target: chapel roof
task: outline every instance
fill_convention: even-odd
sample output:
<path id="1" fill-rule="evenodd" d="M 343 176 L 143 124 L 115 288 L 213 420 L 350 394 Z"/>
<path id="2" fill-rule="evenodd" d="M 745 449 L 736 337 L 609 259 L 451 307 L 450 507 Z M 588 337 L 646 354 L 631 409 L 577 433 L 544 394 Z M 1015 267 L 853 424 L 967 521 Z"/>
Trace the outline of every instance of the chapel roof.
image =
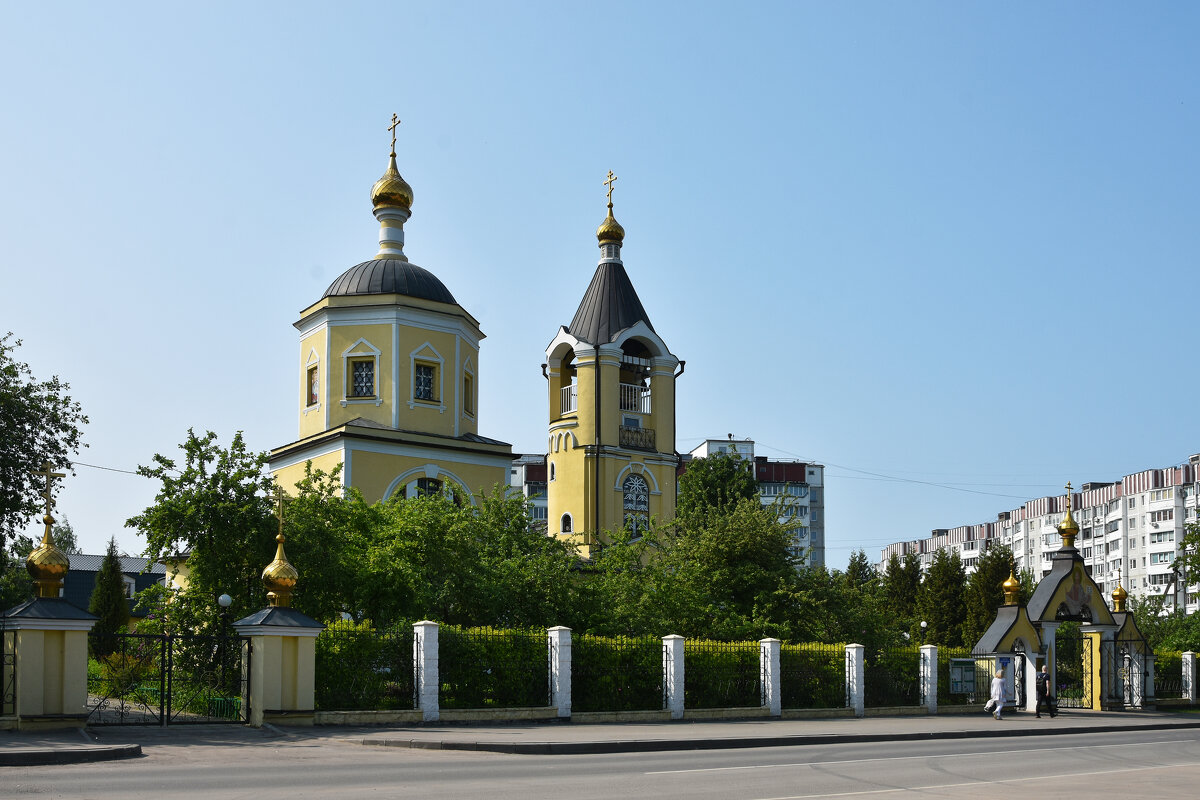
<path id="1" fill-rule="evenodd" d="M 606 344 L 615 340 L 619 333 L 640 321 L 653 331 L 653 326 L 622 264 L 617 261 L 605 261 L 600 263 L 567 330 L 578 339 L 593 345 Z"/>
<path id="2" fill-rule="evenodd" d="M 333 281 L 322 297 L 371 295 L 380 294 L 397 294 L 449 304 L 456 304 L 455 298 L 442 282 L 429 271 L 404 259 L 378 258 L 356 264 Z"/>

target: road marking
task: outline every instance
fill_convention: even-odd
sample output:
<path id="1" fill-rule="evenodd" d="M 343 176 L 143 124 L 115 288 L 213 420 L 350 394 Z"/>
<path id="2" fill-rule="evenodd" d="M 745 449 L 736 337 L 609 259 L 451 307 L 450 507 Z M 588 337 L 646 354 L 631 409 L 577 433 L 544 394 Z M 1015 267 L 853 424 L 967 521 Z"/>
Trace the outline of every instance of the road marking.
<path id="1" fill-rule="evenodd" d="M 797 795 L 769 798 L 762 798 L 759 800 L 813 800 L 817 798 L 862 796 L 892 793 L 930 791 L 928 790 L 1001 785 L 1031 781 L 1043 781 L 1064 778 L 1087 777 L 1182 767 L 1196 768 L 1196 763 L 1183 763 L 1098 771 L 1091 771 L 1056 775 L 1036 776 L 989 781 L 976 781 L 948 784 L 941 784 L 911 787 L 904 787 L 819 794 Z"/>
<path id="2" fill-rule="evenodd" d="M 998 751 L 984 751 L 957 753 L 935 754 L 829 761 L 819 761 L 750 765 L 710 768 L 699 768 L 646 772 L 645 775 L 679 774 L 795 767 L 858 764 L 919 759 L 990 756 L 994 755 L 1027 753 L 1032 750 L 1045 751 L 1095 750 L 1107 748 L 1117 748 L 1126 749 L 1139 746 L 1156 746 L 1178 743 L 1190 743 L 1196 740 L 1173 740 L 1139 743 L 1125 743 L 1105 745 L 1092 745 L 1052 748 L 1029 748 Z"/>

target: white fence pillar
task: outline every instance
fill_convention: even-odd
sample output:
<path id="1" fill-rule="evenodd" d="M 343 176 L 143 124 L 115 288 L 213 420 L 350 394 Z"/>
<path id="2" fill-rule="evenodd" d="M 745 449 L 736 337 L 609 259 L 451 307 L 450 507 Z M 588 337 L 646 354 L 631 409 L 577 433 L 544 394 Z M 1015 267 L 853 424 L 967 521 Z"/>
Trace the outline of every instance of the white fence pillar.
<path id="1" fill-rule="evenodd" d="M 847 644 L 846 649 L 846 674 L 845 679 L 848 692 L 848 706 L 854 710 L 855 716 L 862 718 L 865 714 L 865 672 L 864 661 L 865 647 L 860 644 Z"/>
<path id="2" fill-rule="evenodd" d="M 426 620 L 414 623 L 414 667 L 416 671 L 417 693 L 417 708 L 422 711 L 422 720 L 427 721 L 436 721 L 440 719 L 439 704 L 439 689 L 440 685 L 439 670 L 438 623 Z"/>
<path id="3" fill-rule="evenodd" d="M 1185 700 L 1192 704 L 1196 704 L 1198 700 L 1197 695 L 1196 672 L 1196 654 L 1190 650 L 1182 654 L 1182 676 L 1181 697 Z"/>
<path id="4" fill-rule="evenodd" d="M 684 686 L 685 676 L 684 637 L 677 635 L 663 636 L 663 675 L 666 692 L 666 708 L 670 713 L 671 719 L 682 719 L 684 712 Z"/>
<path id="5" fill-rule="evenodd" d="M 572 677 L 572 640 L 570 627 L 556 626 L 547 630 L 550 653 L 551 681 L 551 705 L 557 708 L 557 716 L 561 718 L 571 718 Z"/>
<path id="6" fill-rule="evenodd" d="M 929 714 L 936 714 L 938 705 L 938 649 L 936 645 L 922 645 L 920 649 L 921 658 L 920 665 L 920 687 L 922 703 Z"/>
<path id="7" fill-rule="evenodd" d="M 781 641 L 773 638 L 760 639 L 760 669 L 763 692 L 763 705 L 768 709 L 771 716 L 780 717 L 782 707 L 780 665 L 781 647 Z"/>
<path id="8" fill-rule="evenodd" d="M 1135 696 L 1140 691 L 1140 695 L 1135 697 L 1134 706 L 1145 709 L 1152 709 L 1156 706 L 1155 685 L 1155 655 L 1151 652 L 1145 652 L 1140 655 L 1134 653 L 1133 658 L 1141 658 L 1143 670 L 1141 685 L 1134 685 Z"/>

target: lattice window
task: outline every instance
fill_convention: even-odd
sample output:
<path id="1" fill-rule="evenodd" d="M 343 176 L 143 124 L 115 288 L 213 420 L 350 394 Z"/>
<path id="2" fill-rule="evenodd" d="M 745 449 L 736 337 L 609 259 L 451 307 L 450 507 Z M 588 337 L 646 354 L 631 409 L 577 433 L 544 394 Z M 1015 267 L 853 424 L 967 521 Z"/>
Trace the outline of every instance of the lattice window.
<path id="1" fill-rule="evenodd" d="M 435 385 L 436 369 L 433 365 L 421 364 L 416 364 L 414 374 L 414 398 L 418 400 L 435 401 Z"/>
<path id="2" fill-rule="evenodd" d="M 373 397 L 375 393 L 375 378 L 374 359 L 356 359 L 351 362 L 351 376 L 350 397 Z"/>
<path id="3" fill-rule="evenodd" d="M 640 537 L 645 531 L 648 525 L 649 495 L 649 488 L 647 482 L 642 476 L 635 474 L 630 474 L 622 484 L 623 494 L 624 523 L 634 538 Z"/>

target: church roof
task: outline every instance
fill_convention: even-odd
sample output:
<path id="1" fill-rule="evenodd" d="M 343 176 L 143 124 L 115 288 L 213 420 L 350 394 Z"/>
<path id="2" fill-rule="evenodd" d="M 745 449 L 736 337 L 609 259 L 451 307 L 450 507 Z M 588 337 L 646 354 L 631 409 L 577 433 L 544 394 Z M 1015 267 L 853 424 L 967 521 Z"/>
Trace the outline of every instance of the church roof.
<path id="1" fill-rule="evenodd" d="M 363 262 L 348 269 L 329 286 L 322 297 L 386 294 L 397 294 L 449 304 L 456 304 L 454 297 L 442 282 L 429 271 L 404 259 L 383 258 Z"/>
<path id="2" fill-rule="evenodd" d="M 568 328 L 569 332 L 579 340 L 595 345 L 611 343 L 620 332 L 642 321 L 653 331 L 653 326 L 622 264 L 614 261 L 606 261 L 599 264 L 591 282 Z"/>

